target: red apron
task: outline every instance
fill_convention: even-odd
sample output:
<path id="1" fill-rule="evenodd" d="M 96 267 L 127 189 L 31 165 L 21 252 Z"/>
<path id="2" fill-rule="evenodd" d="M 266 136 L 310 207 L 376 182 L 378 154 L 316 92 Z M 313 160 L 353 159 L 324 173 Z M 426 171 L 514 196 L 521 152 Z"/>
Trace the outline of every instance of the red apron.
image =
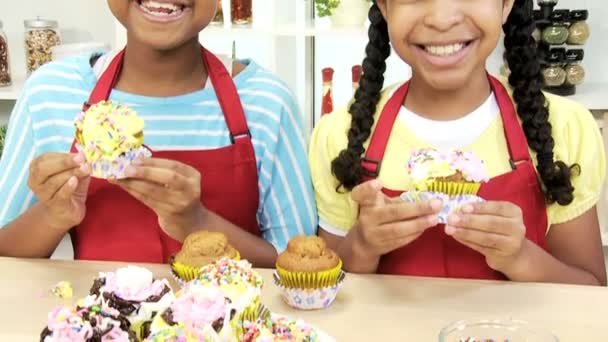
<path id="1" fill-rule="evenodd" d="M 526 230 L 526 238 L 547 250 L 545 235 L 547 228 L 546 204 L 535 169 L 530 157 L 526 138 L 517 117 L 511 98 L 502 84 L 490 75 L 489 80 L 499 106 L 510 156 L 512 171 L 491 179 L 481 187 L 477 195 L 487 200 L 512 202 L 522 208 Z M 378 273 L 422 276 L 485 279 L 505 279 L 504 275 L 491 269 L 487 264 L 483 255 L 461 244 L 444 232 L 444 225 L 439 225 L 426 231 L 415 241 L 382 257 L 378 269 Z M 385 106 L 377 124 L 362 164 L 366 172 L 365 181 L 372 179 L 377 177 L 394 122 L 407 95 L 409 82 L 399 88 Z M 392 197 L 399 196 L 403 191 L 383 189 L 384 193 Z"/>
<path id="2" fill-rule="evenodd" d="M 258 182 L 256 160 L 250 134 L 241 102 L 231 76 L 218 58 L 203 48 L 202 57 L 214 88 L 228 127 L 232 144 L 226 147 L 210 150 L 188 151 L 153 151 L 153 157 L 175 160 L 189 165 L 197 169 L 202 175 L 201 190 L 202 197 L 201 201 L 206 208 L 251 233 L 259 236 L 260 232 L 256 216 L 258 205 Z M 71 231 L 75 258 L 79 259 L 136 262 L 163 263 L 181 247 L 181 243 L 171 238 L 160 228 L 156 214 L 150 209 L 117 186 L 109 183 L 105 180 L 92 178 L 88 191 L 86 216 L 82 223 Z M 126 52 L 122 51 L 114 59 L 99 80 L 83 110 L 87 110 L 90 105 L 107 100 L 118 79 Z M 71 151 L 76 152 L 74 142 Z"/>

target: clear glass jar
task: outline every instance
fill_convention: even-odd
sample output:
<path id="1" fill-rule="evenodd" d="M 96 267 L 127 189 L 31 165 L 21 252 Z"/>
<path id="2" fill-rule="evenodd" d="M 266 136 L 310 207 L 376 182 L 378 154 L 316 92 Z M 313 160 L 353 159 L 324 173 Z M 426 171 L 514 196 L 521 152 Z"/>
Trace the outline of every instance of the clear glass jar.
<path id="1" fill-rule="evenodd" d="M 567 66 L 565 67 L 566 77 L 565 84 L 571 86 L 577 86 L 583 84 L 585 79 L 586 73 L 584 68 L 581 64 L 584 57 L 584 51 L 581 49 L 573 49 L 567 51 L 565 58 L 566 58 Z"/>
<path id="2" fill-rule="evenodd" d="M 211 22 L 212 25 L 216 25 L 220 26 L 223 25 L 224 21 L 224 18 L 222 4 L 222 0 L 216 0 L 218 1 L 217 8 L 215 16 Z"/>
<path id="3" fill-rule="evenodd" d="M 590 37 L 590 27 L 586 21 L 588 18 L 588 10 L 578 10 L 570 12 L 570 16 L 571 24 L 569 30 L 568 44 L 573 45 L 584 45 Z"/>
<path id="4" fill-rule="evenodd" d="M 252 22 L 252 4 L 253 0 L 231 0 L 231 20 L 233 25 L 242 26 L 250 25 Z"/>
<path id="5" fill-rule="evenodd" d="M 51 48 L 61 44 L 61 39 L 57 21 L 51 20 L 38 19 L 24 21 L 25 31 L 26 66 L 28 75 L 39 68 L 41 66 L 51 61 L 52 59 L 52 52 Z"/>
<path id="6" fill-rule="evenodd" d="M 0 87 L 10 86 L 12 83 L 9 60 L 9 55 L 8 42 L 5 34 L 3 30 L 3 26 L 0 20 Z"/>

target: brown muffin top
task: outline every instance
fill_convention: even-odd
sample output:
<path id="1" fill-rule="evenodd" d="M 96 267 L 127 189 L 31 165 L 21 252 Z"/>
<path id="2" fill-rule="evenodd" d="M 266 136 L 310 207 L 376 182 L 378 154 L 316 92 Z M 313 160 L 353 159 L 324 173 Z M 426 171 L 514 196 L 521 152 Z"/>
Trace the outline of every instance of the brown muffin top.
<path id="1" fill-rule="evenodd" d="M 204 231 L 198 231 L 189 235 L 183 243 L 181 251 L 176 254 L 175 261 L 187 265 L 195 267 L 200 267 L 211 263 L 223 257 L 235 258 L 238 253 L 228 242 L 227 238 L 223 233 Z"/>
<path id="2" fill-rule="evenodd" d="M 298 236 L 289 241 L 286 251 L 280 254 L 277 259 L 277 266 L 289 271 L 296 272 L 316 272 L 328 270 L 336 267 L 339 263 L 339 258 L 335 252 L 328 248 L 324 240 L 317 236 Z"/>

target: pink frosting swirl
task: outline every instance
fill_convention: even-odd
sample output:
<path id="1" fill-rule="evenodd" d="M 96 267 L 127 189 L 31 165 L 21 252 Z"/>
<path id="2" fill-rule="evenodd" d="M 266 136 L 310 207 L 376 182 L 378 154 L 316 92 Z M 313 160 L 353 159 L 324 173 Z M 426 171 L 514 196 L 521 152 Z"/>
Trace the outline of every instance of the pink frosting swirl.
<path id="1" fill-rule="evenodd" d="M 206 326 L 211 324 L 227 315 L 229 309 L 226 299 L 223 294 L 219 289 L 202 286 L 200 285 L 192 284 L 178 293 L 174 302 L 171 306 L 174 321 L 196 328 L 201 329 Z"/>
<path id="2" fill-rule="evenodd" d="M 57 342 L 84 341 L 93 336 L 94 329 L 89 321 L 83 319 L 83 313 L 87 312 L 91 313 L 88 309 L 84 309 L 77 312 L 65 307 L 58 307 L 49 313 L 48 318 L 48 328 L 51 334 L 45 337 L 44 342 Z M 120 322 L 111 318 L 96 314 L 91 315 L 96 321 L 96 327 L 104 331 L 110 328 L 110 330 L 102 337 L 102 341 L 129 342 L 129 333 L 120 329 Z M 104 311 L 111 315 L 119 313 L 109 308 L 104 308 Z"/>
<path id="3" fill-rule="evenodd" d="M 126 300 L 137 301 L 143 301 L 150 297 L 159 295 L 167 285 L 166 280 L 154 280 L 153 275 L 150 271 L 144 268 L 135 266 L 128 266 L 119 269 L 115 272 L 103 273 L 100 276 L 105 278 L 105 284 L 101 289 L 102 292 L 110 292 L 115 294 L 121 298 Z"/>

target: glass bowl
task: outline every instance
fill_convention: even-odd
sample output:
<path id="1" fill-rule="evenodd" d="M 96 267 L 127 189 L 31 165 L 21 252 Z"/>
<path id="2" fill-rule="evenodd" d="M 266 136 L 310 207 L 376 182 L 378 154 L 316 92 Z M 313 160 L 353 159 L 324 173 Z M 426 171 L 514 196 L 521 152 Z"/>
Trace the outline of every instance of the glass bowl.
<path id="1" fill-rule="evenodd" d="M 465 320 L 452 323 L 441 330 L 439 337 L 439 342 L 559 342 L 559 339 L 551 333 L 532 327 L 527 322 L 516 320 L 502 320 L 498 319 L 492 320 Z"/>

